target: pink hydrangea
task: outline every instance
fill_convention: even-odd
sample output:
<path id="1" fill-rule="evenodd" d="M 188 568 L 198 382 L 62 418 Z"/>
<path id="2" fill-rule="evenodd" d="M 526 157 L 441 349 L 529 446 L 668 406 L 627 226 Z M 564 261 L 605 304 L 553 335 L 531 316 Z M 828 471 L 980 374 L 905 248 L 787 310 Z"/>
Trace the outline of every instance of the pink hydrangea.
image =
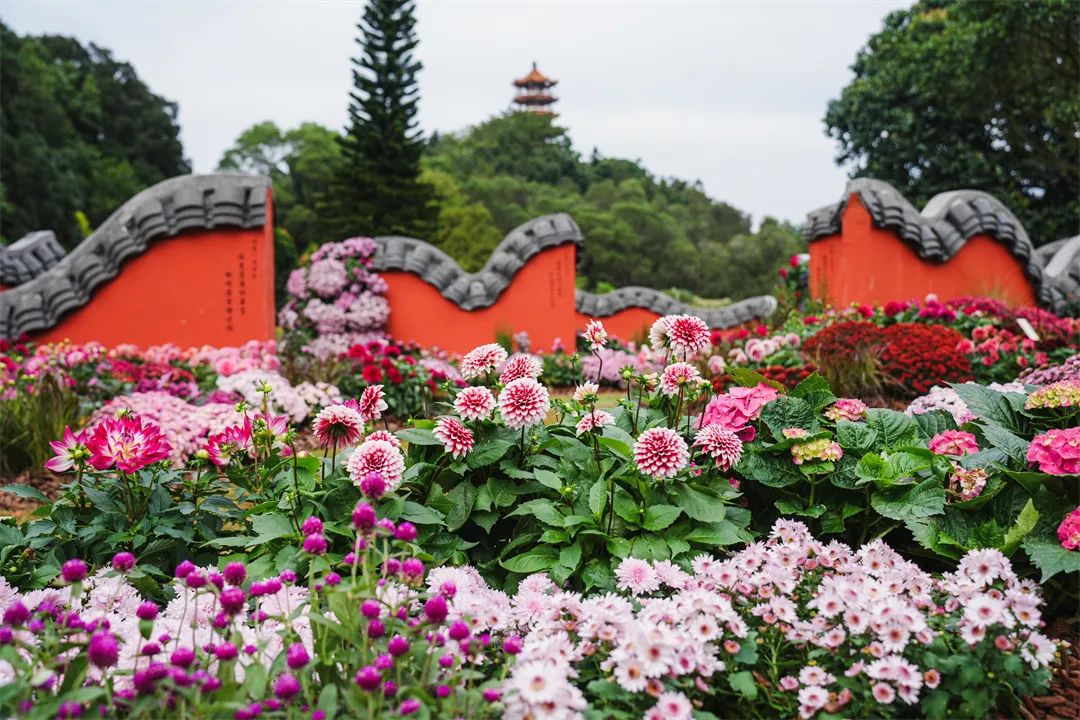
<path id="1" fill-rule="evenodd" d="M 1057 535 L 1060 543 L 1065 549 L 1074 550 L 1080 548 L 1080 508 L 1079 506 L 1063 519 L 1057 530 Z"/>
<path id="2" fill-rule="evenodd" d="M 446 451 L 456 458 L 465 456 L 472 450 L 474 440 L 472 432 L 465 427 L 458 419 L 450 417 L 440 417 L 436 422 L 433 434 L 443 445 Z"/>
<path id="3" fill-rule="evenodd" d="M 657 478 L 665 478 L 672 477 L 688 463 L 689 453 L 686 443 L 678 433 L 668 428 L 652 428 L 642 433 L 634 446 L 634 455 L 637 466 L 642 473 Z"/>
<path id="4" fill-rule="evenodd" d="M 477 347 L 467 353 L 463 358 L 460 365 L 461 374 L 467 380 L 478 378 L 496 368 L 506 361 L 508 356 L 507 351 L 498 344 L 492 343 Z"/>
<path id="5" fill-rule="evenodd" d="M 937 434 L 930 440 L 928 446 L 931 451 L 939 455 L 961 456 L 978 452 L 979 448 L 976 437 L 971 433 L 955 430 L 948 430 Z"/>
<path id="6" fill-rule="evenodd" d="M 743 449 L 743 443 L 735 433 L 718 424 L 711 424 L 698 431 L 695 437 L 695 446 L 701 447 L 704 452 L 714 459 L 717 467 L 723 471 L 729 470 L 737 464 L 741 458 Z"/>
<path id="7" fill-rule="evenodd" d="M 1053 429 L 1035 437 L 1031 442 L 1027 455 L 1028 462 L 1033 465 L 1037 465 L 1040 471 L 1053 475 L 1080 474 L 1080 426 L 1066 429 Z"/>
<path id="8" fill-rule="evenodd" d="M 351 479 L 358 487 L 365 476 L 373 472 L 381 473 L 388 491 L 393 491 L 400 485 L 404 468 L 404 459 L 399 449 L 389 442 L 382 440 L 374 440 L 368 439 L 353 452 L 348 461 L 347 468 Z"/>
<path id="9" fill-rule="evenodd" d="M 533 378 L 523 377 L 509 383 L 501 392 L 498 399 L 499 408 L 504 422 L 509 428 L 515 429 L 524 427 L 542 422 L 550 409 L 550 402 L 547 389 Z"/>
<path id="10" fill-rule="evenodd" d="M 614 417 L 609 413 L 602 410 L 596 410 L 585 414 L 576 426 L 576 434 L 580 435 L 598 428 L 614 424 Z"/>
<path id="11" fill-rule="evenodd" d="M 673 397 L 679 394 L 680 390 L 691 388 L 701 382 L 701 376 L 696 367 L 684 362 L 676 362 L 665 367 L 661 376 L 660 385 L 662 394 Z"/>
<path id="12" fill-rule="evenodd" d="M 499 383 L 505 385 L 522 377 L 538 378 L 543 371 L 543 364 L 539 357 L 525 353 L 519 353 L 508 359 L 502 369 L 499 378 Z"/>
<path id="13" fill-rule="evenodd" d="M 835 422 L 840 420 L 857 421 L 865 418 L 867 413 L 868 407 L 863 401 L 851 398 L 838 398 L 835 403 L 824 411 L 825 417 Z"/>
<path id="14" fill-rule="evenodd" d="M 705 408 L 700 421 L 701 427 L 716 423 L 734 432 L 745 442 L 753 441 L 756 431 L 749 423 L 757 419 L 765 405 L 779 396 L 777 391 L 761 383 L 755 388 L 734 387 L 724 394 L 714 397 Z"/>
<path id="15" fill-rule="evenodd" d="M 484 387 L 472 386 L 461 389 L 455 399 L 454 404 L 455 409 L 464 420 L 477 420 L 489 418 L 496 405 L 496 401 L 490 390 Z"/>

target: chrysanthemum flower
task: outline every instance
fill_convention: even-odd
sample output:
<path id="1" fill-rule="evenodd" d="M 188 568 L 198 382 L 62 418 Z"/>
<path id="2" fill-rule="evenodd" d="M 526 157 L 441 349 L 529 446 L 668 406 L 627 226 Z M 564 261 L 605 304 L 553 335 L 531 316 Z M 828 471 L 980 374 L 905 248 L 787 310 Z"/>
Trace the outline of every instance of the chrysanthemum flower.
<path id="1" fill-rule="evenodd" d="M 322 446 L 326 447 L 332 444 L 336 447 L 352 445 L 359 440 L 363 433 L 364 421 L 359 412 L 342 404 L 337 404 L 323 408 L 317 416 L 313 424 L 313 431 Z"/>
<path id="2" fill-rule="evenodd" d="M 504 365 L 499 377 L 499 383 L 505 385 L 515 380 L 525 377 L 538 378 L 542 372 L 543 368 L 542 361 L 537 357 L 531 354 L 519 353 L 510 358 Z"/>
<path id="3" fill-rule="evenodd" d="M 440 417 L 437 421 L 433 432 L 434 436 L 442 442 L 446 451 L 456 458 L 464 456 L 472 450 L 474 440 L 472 432 L 465 427 L 458 419 L 450 417 Z"/>
<path id="4" fill-rule="evenodd" d="M 507 351 L 498 344 L 492 343 L 480 346 L 468 352 L 462 359 L 460 366 L 460 371 L 463 377 L 468 380 L 475 379 L 493 370 L 507 360 Z"/>
<path id="5" fill-rule="evenodd" d="M 364 389 L 358 402 L 358 411 L 362 420 L 367 421 L 373 421 L 381 418 L 382 412 L 389 408 L 385 400 L 383 385 L 370 385 Z"/>
<path id="6" fill-rule="evenodd" d="M 507 385 L 501 392 L 498 399 L 499 409 L 504 422 L 509 428 L 516 429 L 542 422 L 550 409 L 550 402 L 547 389 L 533 378 L 526 377 L 515 380 Z"/>
<path id="7" fill-rule="evenodd" d="M 77 464 L 85 462 L 92 455 L 86 445 L 85 432 L 74 433 L 69 426 L 66 426 L 61 440 L 50 442 L 51 449 L 56 455 L 45 463 L 45 467 L 54 472 L 60 473 L 69 470 Z"/>
<path id="8" fill-rule="evenodd" d="M 660 385 L 661 393 L 668 396 L 676 396 L 682 388 L 689 389 L 698 384 L 702 378 L 696 367 L 684 362 L 676 362 L 665 367 L 661 376 Z"/>
<path id="9" fill-rule="evenodd" d="M 158 426 L 152 423 L 144 423 L 139 416 L 130 416 L 108 418 L 96 427 L 87 440 L 86 445 L 91 454 L 90 463 L 95 469 L 102 470 L 114 467 L 126 473 L 133 473 L 148 465 L 168 458 L 172 448 Z"/>
<path id="10" fill-rule="evenodd" d="M 583 333 L 584 338 L 593 352 L 597 352 L 602 349 L 606 344 L 608 337 L 606 330 L 601 322 L 597 320 L 591 320 L 587 325 Z"/>
<path id="11" fill-rule="evenodd" d="M 928 449 L 937 454 L 943 455 L 960 456 L 978 452 L 979 448 L 976 437 L 971 433 L 955 430 L 947 430 L 934 436 L 928 444 Z"/>
<path id="12" fill-rule="evenodd" d="M 598 398 L 599 386 L 595 383 L 590 381 L 586 381 L 576 387 L 572 397 L 574 401 L 581 405 L 585 405 L 596 402 Z"/>
<path id="13" fill-rule="evenodd" d="M 711 334 L 707 324 L 700 318 L 688 315 L 668 315 L 656 320 L 650 330 L 650 343 L 654 350 L 668 347 L 676 358 L 687 362 L 711 345 Z"/>
<path id="14" fill-rule="evenodd" d="M 595 410 L 584 415 L 580 421 L 576 424 L 576 434 L 579 435 L 606 426 L 614 424 L 614 417 L 609 413 L 602 410 Z"/>
<path id="15" fill-rule="evenodd" d="M 389 442 L 382 440 L 373 440 L 369 439 L 364 442 L 353 452 L 348 461 L 347 468 L 351 479 L 358 487 L 365 476 L 369 473 L 376 472 L 381 474 L 386 485 L 387 491 L 393 491 L 400 485 L 404 468 L 404 459 L 400 451 Z"/>
<path id="16" fill-rule="evenodd" d="M 489 389 L 485 387 L 470 386 L 462 389 L 455 398 L 454 405 L 456 411 L 464 420 L 477 420 L 489 418 L 496 405 L 495 398 Z"/>
<path id="17" fill-rule="evenodd" d="M 653 568 L 647 561 L 636 558 L 626 558 L 621 561 L 615 571 L 618 588 L 629 592 L 634 595 L 648 594 L 660 588 L 660 578 Z"/>
<path id="18" fill-rule="evenodd" d="M 688 463 L 689 452 L 685 441 L 675 431 L 668 428 L 653 428 L 643 432 L 634 446 L 634 455 L 637 466 L 642 473 L 657 478 L 672 477 Z"/>
<path id="19" fill-rule="evenodd" d="M 713 423 L 698 431 L 695 437 L 695 446 L 701 447 L 703 451 L 715 460 L 717 468 L 723 471 L 729 470 L 737 464 L 741 458 L 743 447 L 743 443 L 736 434 L 719 424 Z"/>

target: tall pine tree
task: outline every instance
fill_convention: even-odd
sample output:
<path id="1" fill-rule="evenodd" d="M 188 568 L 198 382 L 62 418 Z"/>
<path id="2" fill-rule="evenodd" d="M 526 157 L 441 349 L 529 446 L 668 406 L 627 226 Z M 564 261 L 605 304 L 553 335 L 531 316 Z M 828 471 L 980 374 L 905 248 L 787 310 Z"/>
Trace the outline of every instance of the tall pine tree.
<path id="1" fill-rule="evenodd" d="M 345 235 L 405 234 L 423 238 L 431 236 L 437 208 L 433 205 L 433 189 L 418 180 L 424 143 L 415 118 L 418 101 L 416 74 L 423 65 L 412 55 L 418 43 L 415 31 L 414 5 L 412 0 L 369 0 L 357 28 L 361 31 L 356 43 L 361 47 L 361 55 L 352 61 L 354 90 L 350 94 L 350 124 L 346 136 L 341 140 L 343 161 L 336 174 L 329 200 L 330 225 Z"/>

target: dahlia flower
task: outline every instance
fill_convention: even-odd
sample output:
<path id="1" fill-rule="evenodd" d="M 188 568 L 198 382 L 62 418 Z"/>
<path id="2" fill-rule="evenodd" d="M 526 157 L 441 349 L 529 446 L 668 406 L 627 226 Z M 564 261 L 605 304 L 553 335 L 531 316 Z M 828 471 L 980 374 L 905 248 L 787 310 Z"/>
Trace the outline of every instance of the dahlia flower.
<path id="1" fill-rule="evenodd" d="M 144 423 L 138 415 L 108 418 L 96 427 L 86 442 L 87 449 L 91 452 L 90 464 L 99 471 L 114 467 L 126 473 L 133 473 L 146 466 L 168 458 L 172 448 L 158 426 L 151 423 Z"/>
<path id="2" fill-rule="evenodd" d="M 1053 429 L 1037 436 L 1031 441 L 1027 455 L 1028 464 L 1037 465 L 1040 471 L 1053 475 L 1080 474 L 1080 426 L 1066 429 Z"/>
<path id="3" fill-rule="evenodd" d="M 695 436 L 695 446 L 701 447 L 704 452 L 714 459 L 717 467 L 723 471 L 731 470 L 741 459 L 743 443 L 735 433 L 718 424 L 711 424 L 698 431 Z"/>
<path id="4" fill-rule="evenodd" d="M 496 405 L 495 397 L 487 387 L 470 386 L 464 388 L 459 392 L 454 401 L 454 408 L 461 417 L 466 420 L 477 420 L 489 418 Z"/>
<path id="5" fill-rule="evenodd" d="M 352 445 L 362 437 L 365 422 L 357 410 L 342 404 L 338 404 L 323 408 L 316 417 L 313 426 L 313 431 L 322 446 L 326 447 L 332 444 L 336 447 Z"/>
<path id="6" fill-rule="evenodd" d="M 866 404 L 860 400 L 851 398 L 838 398 L 835 403 L 824 411 L 824 416 L 829 419 L 835 422 L 840 420 L 857 421 L 865 418 L 868 408 Z"/>
<path id="7" fill-rule="evenodd" d="M 510 358 L 504 365 L 499 377 L 499 383 L 505 385 L 522 377 L 538 378 L 542 372 L 543 368 L 542 361 L 536 356 L 523 353 L 519 353 Z"/>
<path id="8" fill-rule="evenodd" d="M 85 432 L 73 433 L 70 426 L 66 426 L 61 441 L 51 441 L 50 445 L 55 456 L 45 463 L 45 468 L 58 473 L 65 472 L 75 466 L 87 460 L 90 456 L 90 452 L 86 445 Z"/>
<path id="9" fill-rule="evenodd" d="M 1032 392 L 1028 397 L 1025 404 L 1025 409 L 1071 407 L 1080 405 L 1080 380 L 1067 379 L 1040 388 Z"/>
<path id="10" fill-rule="evenodd" d="M 405 464 L 401 451 L 389 442 L 382 440 L 374 440 L 368 439 L 355 449 L 348 461 L 347 467 L 351 480 L 359 487 L 362 481 L 367 474 L 375 472 L 381 474 L 386 485 L 387 491 L 392 492 L 400 485 Z"/>
<path id="11" fill-rule="evenodd" d="M 660 382 L 661 393 L 668 396 L 676 396 L 684 386 L 696 386 L 701 380 L 700 374 L 696 367 L 684 362 L 676 362 L 664 368 Z"/>
<path id="12" fill-rule="evenodd" d="M 987 471 L 982 468 L 963 469 L 959 466 L 954 466 L 954 471 L 949 478 L 950 488 L 960 496 L 961 500 L 971 500 L 981 495 L 987 483 L 988 477 Z"/>
<path id="13" fill-rule="evenodd" d="M 955 430 L 948 430 L 937 434 L 930 440 L 928 447 L 932 452 L 941 455 L 961 456 L 978 452 L 979 448 L 976 437 L 971 433 Z"/>
<path id="14" fill-rule="evenodd" d="M 826 438 L 819 439 L 793 445 L 790 449 L 793 460 L 796 465 L 801 465 L 808 461 L 839 461 L 844 454 L 839 444 Z"/>
<path id="15" fill-rule="evenodd" d="M 243 424 L 231 426 L 221 432 L 209 436 L 205 447 L 212 463 L 218 466 L 227 466 L 236 453 L 247 453 L 252 447 L 252 426 L 250 417 L 245 416 Z"/>
<path id="16" fill-rule="evenodd" d="M 509 428 L 516 429 L 542 422 L 550 409 L 550 402 L 547 389 L 533 378 L 525 377 L 510 382 L 500 393 L 498 400 L 499 409 L 504 422 Z"/>
<path id="17" fill-rule="evenodd" d="M 586 381 L 576 387 L 572 397 L 573 400 L 580 405 L 587 405 L 596 402 L 598 398 L 599 386 L 595 383 L 590 381 Z"/>
<path id="18" fill-rule="evenodd" d="M 396 448 L 401 448 L 401 441 L 392 433 L 386 430 L 375 430 L 368 434 L 364 439 L 364 441 L 380 440 L 388 442 Z"/>
<path id="19" fill-rule="evenodd" d="M 388 408 L 384 393 L 383 386 L 381 385 L 370 385 L 364 389 L 358 402 L 357 408 L 360 418 L 364 421 L 372 421 L 377 420 L 382 416 L 382 412 Z"/>
<path id="20" fill-rule="evenodd" d="M 467 380 L 478 378 L 496 368 L 506 361 L 508 356 L 507 351 L 498 344 L 493 343 L 480 346 L 468 352 L 462 359 L 460 369 L 462 376 Z"/>
<path id="21" fill-rule="evenodd" d="M 1074 550 L 1080 548 L 1080 506 L 1066 516 L 1060 524 L 1057 530 L 1057 535 L 1060 543 L 1065 549 Z"/>
<path id="22" fill-rule="evenodd" d="M 673 477 L 681 469 L 687 465 L 689 453 L 686 443 L 678 433 L 668 428 L 652 428 L 642 433 L 634 446 L 634 455 L 637 466 L 642 473 L 657 478 Z"/>
<path id="23" fill-rule="evenodd" d="M 587 325 L 583 333 L 584 339 L 589 345 L 591 351 L 596 352 L 603 348 L 606 344 L 608 337 L 606 330 L 603 325 L 599 320 L 591 320 Z"/>
<path id="24" fill-rule="evenodd" d="M 443 444 L 446 451 L 456 458 L 464 456 L 472 450 L 474 440 L 472 432 L 465 427 L 458 419 L 450 417 L 440 417 L 436 422 L 433 434 Z"/>
<path id="25" fill-rule="evenodd" d="M 688 361 L 710 346 L 711 334 L 707 324 L 702 319 L 689 315 L 668 315 L 660 318 L 654 322 L 650 330 L 650 344 L 655 349 L 668 348 L 677 359 Z"/>
<path id="26" fill-rule="evenodd" d="M 614 424 L 614 418 L 611 414 L 601 410 L 596 410 L 585 414 L 576 425 L 576 434 L 579 435 L 606 426 Z"/>

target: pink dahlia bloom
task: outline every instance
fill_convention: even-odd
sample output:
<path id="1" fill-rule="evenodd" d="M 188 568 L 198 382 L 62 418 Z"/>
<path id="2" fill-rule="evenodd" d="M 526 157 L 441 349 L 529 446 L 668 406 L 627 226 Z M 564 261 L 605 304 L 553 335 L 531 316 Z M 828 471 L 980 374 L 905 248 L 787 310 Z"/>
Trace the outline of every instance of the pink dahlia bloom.
<path id="1" fill-rule="evenodd" d="M 404 459 L 399 449 L 387 441 L 368 439 L 359 446 L 350 457 L 347 466 L 350 477 L 358 487 L 363 479 L 370 473 L 380 473 L 386 485 L 387 491 L 393 491 L 400 485 L 405 464 Z"/>
<path id="2" fill-rule="evenodd" d="M 342 404 L 335 404 L 322 409 L 316 417 L 313 426 L 313 432 L 323 447 L 331 446 L 340 447 L 354 444 L 362 437 L 365 422 L 357 410 Z"/>
<path id="3" fill-rule="evenodd" d="M 362 421 L 372 421 L 377 420 L 382 417 L 382 412 L 388 408 L 384 393 L 383 385 L 370 385 L 365 388 L 357 404 L 357 410 Z"/>
<path id="4" fill-rule="evenodd" d="M 835 403 L 824 411 L 825 417 L 835 422 L 842 420 L 846 420 L 854 422 L 862 419 L 866 417 L 868 406 L 861 400 L 850 398 L 839 398 Z"/>
<path id="5" fill-rule="evenodd" d="M 538 378 L 542 372 L 543 368 L 542 361 L 536 356 L 524 353 L 514 355 L 503 366 L 499 379 L 499 383 L 505 385 L 515 380 L 525 377 Z"/>
<path id="6" fill-rule="evenodd" d="M 579 435 L 614 424 L 614 418 L 610 413 L 600 410 L 596 410 L 585 414 L 576 426 L 576 434 Z"/>
<path id="7" fill-rule="evenodd" d="M 1040 471 L 1053 475 L 1080 474 L 1080 426 L 1066 429 L 1053 429 L 1035 437 L 1031 442 L 1027 455 L 1028 462 L 1033 465 L 1037 465 Z"/>
<path id="8" fill-rule="evenodd" d="M 87 441 L 86 445 L 91 454 L 90 463 L 95 469 L 102 470 L 114 467 L 126 473 L 133 473 L 146 466 L 168 458 L 172 448 L 158 426 L 151 423 L 145 423 L 139 416 L 109 417 L 96 427 Z"/>
<path id="9" fill-rule="evenodd" d="M 650 330 L 650 343 L 654 350 L 668 348 L 676 358 L 687 362 L 711 345 L 711 333 L 707 324 L 700 318 L 688 315 L 669 315 L 656 320 Z"/>
<path id="10" fill-rule="evenodd" d="M 1057 535 L 1060 543 L 1065 549 L 1074 550 L 1080 548 L 1080 506 L 1066 516 L 1057 529 Z"/>
<path id="11" fill-rule="evenodd" d="M 468 352 L 463 358 L 460 365 L 460 371 L 463 377 L 468 380 L 478 378 L 496 368 L 506 361 L 508 356 L 506 350 L 496 343 L 481 345 Z"/>
<path id="12" fill-rule="evenodd" d="M 606 330 L 601 322 L 597 320 L 591 320 L 587 325 L 583 334 L 585 341 L 589 344 L 591 351 L 597 352 L 605 347 L 608 337 Z"/>
<path id="13" fill-rule="evenodd" d="M 757 419 L 765 405 L 778 397 L 777 391 L 761 383 L 755 388 L 733 387 L 725 394 L 714 397 L 706 407 L 699 422 L 701 427 L 717 423 L 736 433 L 745 442 L 749 442 L 755 437 L 756 431 L 749 423 Z"/>
<path id="14" fill-rule="evenodd" d="M 711 424 L 700 430 L 695 436 L 695 445 L 701 448 L 707 454 L 714 459 L 718 468 L 723 471 L 729 470 L 737 464 L 741 458 L 743 447 L 743 443 L 735 433 L 719 424 Z"/>
<path id="15" fill-rule="evenodd" d="M 627 591 L 636 596 L 656 591 L 660 586 L 660 577 L 648 561 L 636 558 L 626 558 L 620 562 L 615 571 L 618 588 Z"/>
<path id="16" fill-rule="evenodd" d="M 378 440 L 388 442 L 396 448 L 401 448 L 401 441 L 392 433 L 386 430 L 375 430 L 367 435 L 364 439 L 366 441 Z"/>
<path id="17" fill-rule="evenodd" d="M 596 382 L 586 381 L 576 387 L 571 398 L 580 405 L 584 405 L 596 402 L 598 398 L 599 387 Z"/>
<path id="18" fill-rule="evenodd" d="M 687 465 L 689 453 L 686 443 L 675 431 L 667 428 L 653 428 L 643 432 L 634 446 L 635 461 L 641 473 L 657 478 L 673 477 L 681 469 Z"/>
<path id="19" fill-rule="evenodd" d="M 218 466 L 227 466 L 235 455 L 248 453 L 252 447 L 252 426 L 250 417 L 245 416 L 243 424 L 230 426 L 221 432 L 209 436 L 205 448 L 209 455 L 211 462 Z"/>
<path id="20" fill-rule="evenodd" d="M 550 402 L 547 389 L 533 378 L 525 377 L 512 381 L 501 392 L 498 399 L 499 408 L 504 422 L 509 428 L 516 429 L 542 422 L 550 409 Z"/>
<path id="21" fill-rule="evenodd" d="M 59 473 L 68 471 L 78 463 L 82 463 L 89 459 L 91 454 L 86 445 L 85 432 L 74 433 L 69 426 L 66 426 L 61 441 L 51 441 L 50 445 L 56 456 L 45 462 L 45 467 L 51 471 Z"/>
<path id="22" fill-rule="evenodd" d="M 701 376 L 696 367 L 684 362 L 676 362 L 665 367 L 661 376 L 660 385 L 661 393 L 668 396 L 676 396 L 681 389 L 697 385 L 701 380 Z"/>
<path id="23" fill-rule="evenodd" d="M 433 434 L 443 445 L 446 451 L 456 458 L 464 456 L 470 452 L 473 446 L 474 440 L 472 432 L 465 427 L 458 419 L 450 417 L 440 417 L 436 422 Z"/>
<path id="24" fill-rule="evenodd" d="M 979 448 L 976 437 L 972 433 L 956 430 L 948 430 L 935 435 L 929 442 L 928 447 L 932 452 L 942 455 L 961 456 L 978 452 Z"/>
<path id="25" fill-rule="evenodd" d="M 489 389 L 485 387 L 470 386 L 462 389 L 455 398 L 454 405 L 456 411 L 464 420 L 475 420 L 486 419 L 490 417 L 496 405 L 495 398 Z"/>

